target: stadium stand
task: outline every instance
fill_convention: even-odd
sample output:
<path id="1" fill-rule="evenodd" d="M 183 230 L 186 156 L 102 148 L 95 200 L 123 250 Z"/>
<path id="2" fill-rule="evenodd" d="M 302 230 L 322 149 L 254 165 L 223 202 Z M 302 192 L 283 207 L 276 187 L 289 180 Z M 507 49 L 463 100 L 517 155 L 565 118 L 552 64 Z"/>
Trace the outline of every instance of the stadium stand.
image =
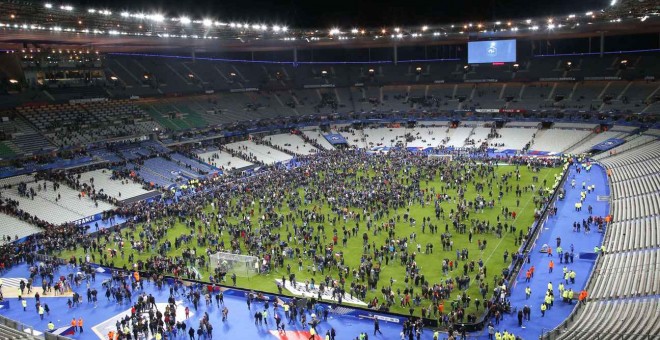
<path id="1" fill-rule="evenodd" d="M 259 162 L 269 165 L 281 162 L 285 162 L 290 160 L 294 157 L 284 152 L 273 149 L 265 145 L 258 144 L 253 141 L 247 140 L 249 141 L 244 141 L 226 144 L 225 147 L 229 150 L 231 150 L 245 154 L 249 156 L 249 160 L 253 159 Z"/>
<path id="2" fill-rule="evenodd" d="M 497 130 L 498 137 L 490 140 L 490 145 L 499 150 L 505 150 L 509 149 L 518 150 L 529 149 L 529 144 L 534 138 L 539 129 L 535 128 L 529 128 L 509 127 L 505 127 Z"/>
<path id="3" fill-rule="evenodd" d="M 439 122 L 437 125 L 432 122 L 419 122 L 417 126 L 409 132 L 410 136 L 414 139 L 406 144 L 408 147 L 419 148 L 424 148 L 431 147 L 435 148 L 445 144 L 447 142 L 449 129 L 446 124 L 442 125 Z"/>
<path id="4" fill-rule="evenodd" d="M 74 145 L 82 145 L 112 138 L 141 135 L 145 135 L 162 128 L 150 119 L 143 111 L 128 101 L 120 100 L 118 101 L 104 101 L 79 104 L 63 104 L 19 107 L 17 111 L 54 143 L 59 146 Z"/>
<path id="5" fill-rule="evenodd" d="M 95 201 L 70 188 L 65 185 L 57 185 L 57 189 L 53 190 L 55 182 L 41 180 L 37 182 L 31 176 L 23 177 L 25 187 L 20 190 L 18 184 L 7 190 L 3 190 L 3 197 L 8 198 L 14 201 L 18 202 L 18 208 L 26 212 L 43 220 L 50 221 L 55 224 L 60 224 L 71 221 L 74 221 L 113 209 L 112 205 L 100 200 Z"/>
<path id="6" fill-rule="evenodd" d="M 562 153 L 567 149 L 581 142 L 593 132 L 589 130 L 553 128 L 554 129 L 539 130 L 533 140 L 530 146 L 530 150 L 545 151 L 553 153 Z"/>
<path id="7" fill-rule="evenodd" d="M 385 128 L 378 127 L 374 128 L 370 128 L 362 130 L 367 148 L 380 147 L 386 147 L 405 146 L 406 142 L 405 137 L 406 133 L 406 129 L 398 127 L 390 128 Z"/>
<path id="8" fill-rule="evenodd" d="M 591 151 L 592 147 L 600 143 L 613 138 L 622 138 L 628 135 L 626 132 L 610 131 L 603 131 L 605 132 L 595 133 L 591 135 L 580 143 L 572 147 L 565 151 L 568 154 L 581 154 Z"/>
<path id="9" fill-rule="evenodd" d="M 454 129 L 450 129 L 448 136 L 450 138 L 447 144 L 448 147 L 463 147 L 468 139 L 470 138 L 475 128 L 474 126 L 462 126 Z"/>
<path id="10" fill-rule="evenodd" d="M 146 190 L 140 185 L 127 180 L 113 178 L 113 174 L 111 170 L 107 169 L 99 169 L 83 173 L 80 175 L 81 183 L 85 183 L 91 186 L 92 184 L 99 192 L 101 191 L 105 194 L 119 201 L 141 196 L 150 192 L 151 191 Z"/>
<path id="11" fill-rule="evenodd" d="M 556 339 L 572 339 L 576 337 L 583 339 L 617 339 L 628 337 L 643 338 L 650 335 L 657 335 L 660 331 L 660 324 L 653 321 L 659 318 L 660 303 L 658 299 L 645 298 L 625 300 L 604 300 L 589 302 L 574 320 L 573 324 L 578 326 L 568 330 Z"/>
<path id="12" fill-rule="evenodd" d="M 623 336 L 632 336 L 643 338 L 649 335 L 657 335 L 660 330 L 658 323 L 650 320 L 657 320 L 659 308 L 657 296 L 660 292 L 660 237 L 658 233 L 658 221 L 660 203 L 657 196 L 660 185 L 655 175 L 660 169 L 660 164 L 657 160 L 659 155 L 660 143 L 655 136 L 641 135 L 622 145 L 618 152 L 604 154 L 598 161 L 607 168 L 611 187 L 611 213 L 613 221 L 607 228 L 603 243 L 603 253 L 599 256 L 598 261 L 588 284 L 589 298 L 559 330 L 560 335 L 557 339 L 584 338 L 619 338 Z"/>
<path id="13" fill-rule="evenodd" d="M 206 148 L 208 149 L 198 150 L 197 153 L 201 160 L 216 167 L 225 171 L 232 170 L 241 169 L 253 166 L 254 164 L 250 162 L 246 161 L 239 157 L 237 157 L 225 151 L 220 150 L 216 148 Z"/>
<path id="14" fill-rule="evenodd" d="M 13 240 L 17 240 L 30 235 L 37 233 L 44 231 L 43 230 L 25 221 L 19 219 L 13 216 L 7 215 L 3 213 L 0 213 L 0 236 L 5 236 L 1 239 L 4 241 L 8 235 Z"/>
<path id="15" fill-rule="evenodd" d="M 301 131 L 310 141 L 311 141 L 321 146 L 323 149 L 328 150 L 332 150 L 334 149 L 333 145 L 329 143 L 322 133 L 318 129 L 314 128 L 306 128 Z"/>
<path id="16" fill-rule="evenodd" d="M 293 153 L 297 155 L 309 155 L 318 152 L 318 149 L 312 145 L 306 142 L 299 136 L 292 134 L 277 134 L 265 137 L 264 140 L 268 141 L 273 145 Z"/>

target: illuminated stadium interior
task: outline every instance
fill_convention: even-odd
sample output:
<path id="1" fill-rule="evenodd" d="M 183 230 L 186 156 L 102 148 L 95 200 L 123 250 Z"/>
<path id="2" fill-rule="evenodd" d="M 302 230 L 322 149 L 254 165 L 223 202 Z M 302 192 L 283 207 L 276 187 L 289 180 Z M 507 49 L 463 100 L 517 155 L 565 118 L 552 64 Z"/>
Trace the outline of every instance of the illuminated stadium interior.
<path id="1" fill-rule="evenodd" d="M 176 2 L 37 2 L 0 0 L 0 339 L 239 339 L 429 339 L 660 339 L 660 120 L 660 3 L 647 0 L 590 0 L 580 5 L 479 2 L 473 13 L 463 2 L 449 1 L 423 11 L 426 2 L 415 0 L 405 7 L 344 2 L 317 5 L 274 2 L 184 4 Z M 361 6 L 374 7 L 373 13 L 362 13 Z"/>

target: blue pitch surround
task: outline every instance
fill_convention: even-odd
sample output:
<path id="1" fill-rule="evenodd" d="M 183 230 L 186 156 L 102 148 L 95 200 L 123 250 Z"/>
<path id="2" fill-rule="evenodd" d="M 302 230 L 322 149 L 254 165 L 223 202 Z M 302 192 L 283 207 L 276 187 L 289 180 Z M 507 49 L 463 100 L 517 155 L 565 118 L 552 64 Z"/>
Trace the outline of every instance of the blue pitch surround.
<path id="1" fill-rule="evenodd" d="M 116 316 L 131 315 L 128 311 L 132 305 L 125 303 L 121 305 L 106 299 L 102 282 L 112 276 L 105 273 L 98 273 L 95 282 L 89 284 L 100 292 L 97 307 L 86 301 L 86 283 L 73 290 L 83 295 L 84 302 L 79 307 L 67 308 L 67 298 L 42 296 L 41 303 L 49 305 L 50 315 L 40 320 L 36 311 L 34 297 L 29 297 L 27 311 L 23 311 L 17 298 L 7 298 L 10 307 L 0 309 L 0 314 L 34 327 L 37 331 L 44 332 L 49 322 L 53 322 L 57 328 L 68 328 L 71 318 L 84 317 L 84 332 L 66 335 L 74 339 L 88 340 L 97 339 L 107 339 L 108 327 L 114 328 Z M 243 291 L 225 292 L 224 302 L 229 310 L 228 321 L 223 323 L 221 315 L 222 306 L 206 306 L 202 300 L 199 305 L 199 310 L 195 311 L 192 304 L 183 297 L 176 298 L 177 306 L 189 306 L 191 314 L 190 319 L 186 320 L 187 325 L 198 326 L 200 318 L 207 312 L 214 327 L 213 334 L 215 339 L 255 339 L 259 338 L 276 339 L 309 339 L 309 328 L 299 325 L 286 325 L 287 335 L 280 334 L 276 331 L 272 303 L 270 308 L 268 326 L 255 326 L 253 316 L 256 311 L 263 311 L 264 303 L 254 302 L 249 311 Z M 327 322 L 322 322 L 316 329 L 323 335 L 331 328 L 336 329 L 337 339 L 354 339 L 362 332 L 367 332 L 372 339 L 398 339 L 402 328 L 399 323 L 380 321 L 381 335 L 373 336 L 373 323 L 371 319 L 358 317 L 355 313 L 330 314 Z M 29 274 L 29 268 L 24 264 L 8 270 L 3 277 L 4 281 L 3 292 L 13 289 L 17 289 L 18 283 L 14 278 L 26 278 Z M 146 281 L 144 292 L 154 296 L 157 304 L 166 303 L 169 296 L 169 287 L 165 286 L 161 291 L 156 286 Z M 77 268 L 61 266 L 55 277 L 77 272 Z M 427 340 L 432 339 L 432 330 L 426 330 L 422 335 L 422 339 Z M 280 307 L 278 313 L 286 321 L 283 312 Z M 96 326 L 101 336 L 93 331 Z M 187 334 L 178 338 L 189 339 Z M 178 314 L 177 320 L 185 319 Z M 135 293 L 132 302 L 136 301 Z"/>
<path id="2" fill-rule="evenodd" d="M 563 266 L 555 252 L 551 258 L 544 253 L 540 253 L 540 249 L 545 243 L 555 249 L 557 236 L 561 238 L 561 245 L 563 249 L 568 251 L 573 243 L 575 256 L 574 263 L 569 263 L 567 267 L 576 272 L 575 284 L 565 285 L 566 289 L 572 288 L 575 293 L 574 298 L 576 302 L 580 291 L 586 286 L 587 280 L 595 263 L 593 255 L 594 247 L 602 244 L 603 234 L 599 233 L 593 227 L 590 234 L 573 232 L 573 222 L 589 218 L 587 208 L 590 204 L 593 208 L 593 216 L 606 216 L 609 212 L 609 201 L 597 201 L 597 196 L 608 196 L 610 192 L 606 171 L 600 165 L 593 165 L 589 173 L 583 168 L 581 173 L 577 174 L 575 166 L 570 166 L 570 172 L 564 186 L 566 193 L 565 199 L 556 202 L 558 212 L 556 216 L 551 216 L 546 223 L 531 253 L 530 263 L 523 266 L 512 289 L 510 299 L 512 307 L 520 309 L 527 304 L 531 309 L 531 321 L 523 321 L 523 327 L 518 326 L 517 315 L 507 315 L 495 328 L 501 330 L 507 330 L 525 339 L 536 339 L 543 333 L 553 329 L 569 316 L 575 306 L 575 302 L 571 305 L 563 303 L 558 297 L 558 286 L 563 276 Z M 552 281 L 556 298 L 553 307 L 545 312 L 545 316 L 541 317 L 540 309 L 549 281 Z M 595 185 L 595 191 L 587 195 L 581 212 L 575 212 L 574 204 L 579 201 L 582 182 L 586 182 L 586 186 Z M 525 273 L 533 264 L 535 268 L 535 273 L 530 283 L 526 283 Z M 548 266 L 551 259 L 555 262 L 555 266 L 552 274 L 548 273 Z M 525 296 L 525 289 L 528 285 L 533 293 L 528 301 Z M 576 183 L 575 189 L 571 189 L 571 182 L 574 178 Z M 479 338 L 487 339 L 487 334 L 483 333 Z M 579 253 L 584 253 L 581 259 Z"/>

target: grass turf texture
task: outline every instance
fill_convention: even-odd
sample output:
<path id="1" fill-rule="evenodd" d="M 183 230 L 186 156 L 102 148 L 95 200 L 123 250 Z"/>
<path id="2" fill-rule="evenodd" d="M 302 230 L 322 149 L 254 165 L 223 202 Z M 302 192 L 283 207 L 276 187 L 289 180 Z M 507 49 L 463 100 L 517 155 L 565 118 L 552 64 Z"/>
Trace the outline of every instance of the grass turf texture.
<path id="1" fill-rule="evenodd" d="M 442 259 L 451 259 L 456 263 L 456 249 L 468 248 L 470 254 L 468 262 L 472 260 L 477 263 L 481 257 L 488 270 L 487 278 L 491 291 L 494 286 L 493 277 L 501 275 L 502 269 L 508 266 L 511 256 L 505 264 L 503 256 L 506 249 L 512 255 L 517 249 L 513 233 L 504 233 L 500 239 L 494 233 L 474 234 L 472 243 L 468 242 L 468 233 L 460 234 L 455 231 L 448 216 L 451 209 L 456 207 L 456 203 L 451 201 L 441 202 L 446 217 L 436 221 L 433 201 L 422 206 L 417 202 L 410 206 L 410 216 L 418 222 L 414 228 L 402 220 L 396 224 L 396 238 L 408 237 L 414 231 L 417 235 L 417 241 L 409 241 L 408 253 L 416 252 L 416 243 L 422 244 L 422 249 L 415 259 L 429 285 L 442 282 L 447 278 L 442 272 Z M 515 186 L 519 183 L 521 188 L 532 184 L 532 177 L 538 176 L 537 188 L 546 178 L 549 187 L 554 181 L 554 176 L 560 172 L 561 168 L 542 168 L 539 173 L 535 173 L 523 166 L 519 169 L 522 177 L 518 183 L 513 176 L 508 182 L 515 189 L 503 195 L 501 202 L 497 201 L 497 188 L 492 188 L 495 201 L 495 208 L 485 208 L 483 214 L 470 210 L 470 219 L 489 220 L 494 227 L 503 206 L 517 213 L 514 225 L 525 233 L 534 220 L 533 191 L 523 192 L 520 198 L 520 206 L 516 208 Z M 289 263 L 300 285 L 314 276 L 309 270 L 298 271 L 298 257 L 284 259 L 284 267 L 271 270 L 269 274 L 237 278 L 237 287 L 277 293 L 276 279 L 288 277 L 285 266 Z M 389 285 L 389 279 L 394 278 L 393 291 L 404 290 L 405 268 L 397 258 L 387 264 L 382 263 L 378 291 L 367 291 L 367 302 L 376 297 L 383 301 L 380 289 L 383 285 Z M 348 238 L 347 247 L 342 247 L 341 236 L 342 219 L 338 218 L 339 241 L 334 251 L 343 251 L 345 262 L 352 270 L 358 267 L 363 250 L 362 232 L 366 232 L 366 218 L 361 219 L 358 236 Z M 115 267 L 131 267 L 127 260 L 130 253 L 134 255 L 134 261 L 147 259 L 156 254 L 154 250 L 139 253 L 131 249 L 130 243 L 126 242 L 123 249 L 125 253 L 124 259 L 117 257 L 108 262 Z M 479 268 L 475 265 L 475 272 L 469 272 L 471 282 L 466 294 L 473 299 L 465 314 L 476 313 L 474 298 L 481 298 L 478 282 L 474 278 Z M 190 228 L 177 221 L 164 238 L 159 241 L 159 245 L 168 240 L 173 244 L 176 237 L 190 233 Z M 457 196 L 455 189 L 439 191 L 443 184 L 438 177 L 431 181 L 421 180 L 420 189 L 435 187 L 436 192 L 445 192 L 453 198 Z M 448 223 L 454 246 L 453 251 L 443 251 L 439 236 L 445 232 L 445 223 Z M 187 247 L 196 248 L 197 254 L 205 254 L 206 247 L 198 246 L 195 240 L 176 249 L 172 248 L 168 256 L 180 255 Z M 428 228 L 422 234 L 421 223 L 423 217 L 431 217 L 431 223 L 438 226 L 438 233 L 431 234 Z M 68 260 L 71 256 L 84 257 L 83 249 L 61 251 L 58 256 Z M 379 248 L 387 239 L 387 231 L 375 236 L 369 232 L 369 243 L 375 241 Z M 498 180 L 492 183 L 498 183 L 501 175 L 513 172 L 516 166 L 502 165 L 495 170 Z M 401 307 L 397 296 L 390 311 L 409 315 L 408 307 Z M 468 183 L 465 198 L 470 202 L 478 195 L 472 183 Z M 326 244 L 332 242 L 333 228 L 327 218 L 325 223 Z M 448 275 L 453 278 L 463 274 L 463 261 L 460 261 Z M 337 216 L 326 203 L 320 208 L 323 214 Z M 478 250 L 477 239 L 487 240 L 488 245 L 484 251 Z M 406 211 L 406 207 L 395 210 L 391 209 L 390 216 L 403 215 Z M 425 246 L 429 242 L 433 244 L 433 254 L 424 254 Z M 318 202 L 303 204 L 298 209 L 312 209 Z M 204 279 L 208 280 L 210 272 L 203 268 L 198 268 Z M 318 286 L 324 276 L 318 270 L 314 278 Z M 284 214 L 289 213 L 288 205 L 284 204 L 277 212 Z M 337 269 L 326 270 L 325 274 L 337 278 Z M 230 237 L 226 231 L 222 237 L 228 247 L 230 243 Z M 415 287 L 411 280 L 409 285 L 415 289 L 415 294 L 421 294 L 420 286 Z M 452 299 L 462 293 L 455 287 L 451 294 Z M 358 173 L 374 177 L 374 171 L 366 170 Z M 233 215 L 226 220 L 234 224 L 239 222 Z M 431 301 L 423 298 L 421 306 L 428 307 Z M 309 268 L 312 262 L 305 258 L 303 268 Z M 283 225 L 280 229 L 283 241 L 287 233 Z M 139 240 L 140 224 L 134 233 L 135 239 Z M 421 316 L 421 309 L 416 306 L 414 315 Z M 348 230 L 356 223 L 350 220 L 346 224 Z M 290 245 L 294 248 L 304 246 L 293 241 Z M 483 195 L 488 199 L 489 189 L 486 185 Z M 347 279 L 347 292 L 353 276 L 349 275 Z M 260 204 L 257 199 L 255 209 L 255 220 Z M 445 304 L 445 313 L 451 309 L 448 300 Z M 298 225 L 303 224 L 298 215 L 294 214 Z M 210 205 L 204 208 L 204 212 L 213 212 Z M 131 231 L 125 228 L 121 233 L 126 236 Z M 374 222 L 379 226 L 386 218 Z M 505 221 L 501 216 L 501 221 L 512 224 L 512 219 Z M 108 244 L 107 247 L 118 248 L 118 245 Z M 363 213 L 360 209 L 351 208 L 355 212 Z M 232 283 L 227 276 L 227 285 Z M 299 192 L 303 194 L 303 188 L 298 188 Z M 400 169 L 398 176 L 404 176 Z M 467 222 L 468 231 L 471 225 Z"/>

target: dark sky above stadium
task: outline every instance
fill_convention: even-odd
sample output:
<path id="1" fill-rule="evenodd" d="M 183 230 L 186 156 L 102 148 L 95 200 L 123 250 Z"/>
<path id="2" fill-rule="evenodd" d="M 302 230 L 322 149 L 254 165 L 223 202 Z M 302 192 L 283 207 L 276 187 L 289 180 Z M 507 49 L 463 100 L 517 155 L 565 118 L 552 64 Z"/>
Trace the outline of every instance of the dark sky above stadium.
<path id="1" fill-rule="evenodd" d="M 398 25 L 416 25 L 444 23 L 458 23 L 470 20 L 502 20 L 540 16 L 561 15 L 605 8 L 610 0 L 421 0 L 376 1 L 372 0 L 112 0 L 73 0 L 74 4 L 92 8 L 99 8 L 106 6 L 114 10 L 122 10 L 151 12 L 155 10 L 171 15 L 187 15 L 193 17 L 209 17 L 226 21 L 239 21 L 273 23 L 278 23 L 298 28 L 316 27 L 374 27 Z"/>

